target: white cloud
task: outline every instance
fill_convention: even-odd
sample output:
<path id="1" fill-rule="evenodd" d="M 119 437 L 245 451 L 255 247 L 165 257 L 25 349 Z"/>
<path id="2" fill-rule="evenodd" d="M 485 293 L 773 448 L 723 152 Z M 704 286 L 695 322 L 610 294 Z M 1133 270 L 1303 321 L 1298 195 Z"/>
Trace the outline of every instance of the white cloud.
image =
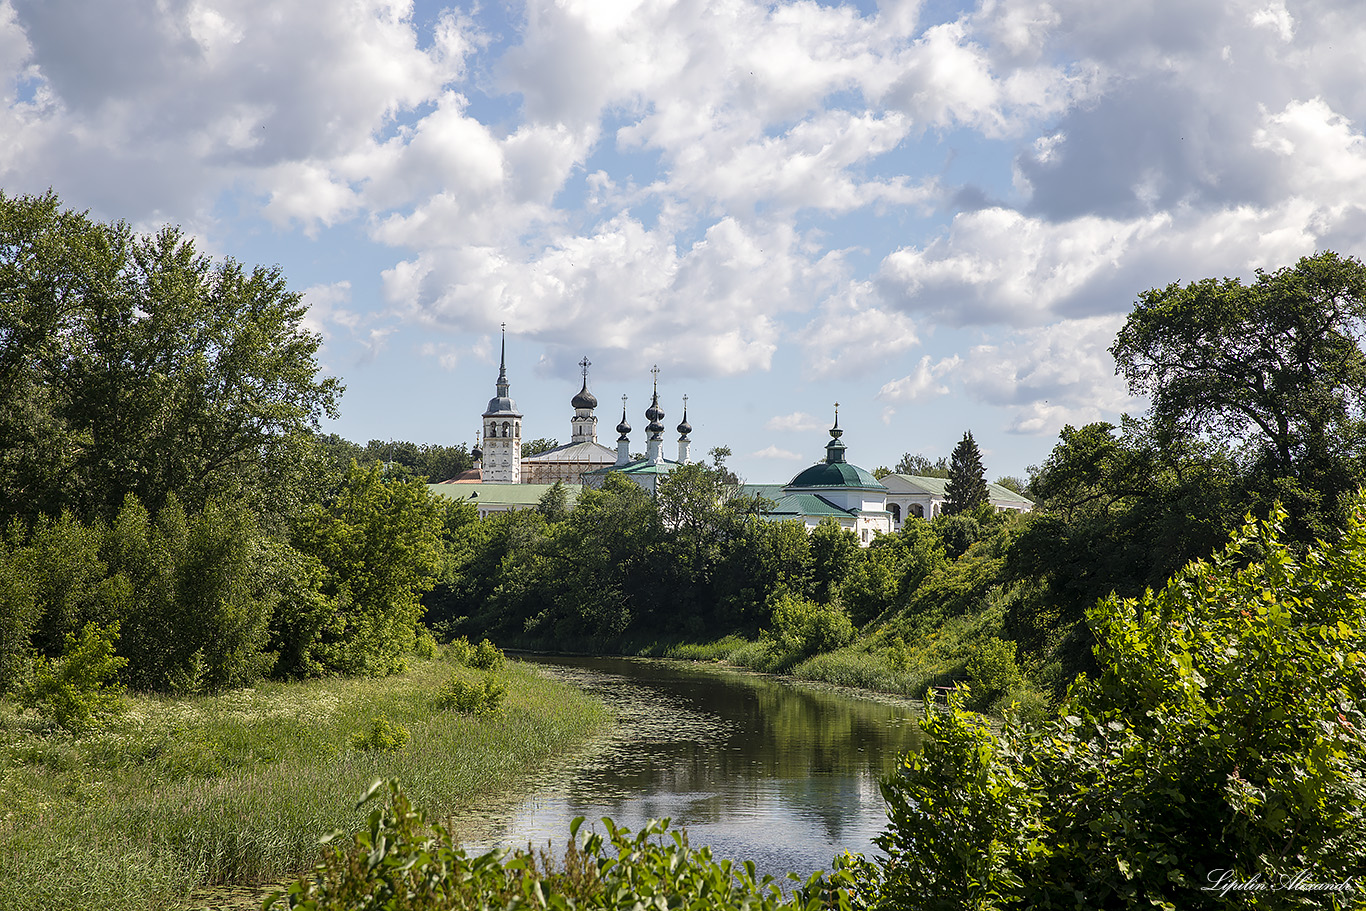
<path id="1" fill-rule="evenodd" d="M 1137 410 L 1141 403 L 1129 395 L 1124 380 L 1115 375 L 1114 362 L 1108 350 L 1125 318 L 1121 317 L 1090 317 L 1017 332 L 1000 342 L 973 347 L 956 373 L 965 391 L 983 403 L 1010 408 L 1014 414 L 1008 429 L 1021 434 L 1053 434 L 1066 423 L 1083 424 L 1102 419 L 1104 415 Z"/>
<path id="2" fill-rule="evenodd" d="M 904 377 L 885 383 L 878 392 L 877 398 L 895 403 L 912 402 L 944 394 L 949 391 L 948 387 L 939 382 L 940 378 L 955 371 L 961 365 L 961 358 L 956 355 L 944 358 L 936 363 L 931 363 L 932 357 L 926 354 L 920 360 L 914 372 Z M 884 415 L 884 424 L 889 420 L 890 415 Z"/>
<path id="3" fill-rule="evenodd" d="M 787 415 L 775 416 L 769 419 L 764 425 L 766 430 L 785 432 L 822 430 L 826 429 L 825 420 L 803 412 L 799 411 Z"/>
<path id="4" fill-rule="evenodd" d="M 847 284 L 825 301 L 818 316 L 799 332 L 797 336 L 806 352 L 805 368 L 814 377 L 853 376 L 870 373 L 919 343 L 914 322 L 904 314 L 877 306 L 876 290 L 869 282 L 855 282 Z"/>
<path id="5" fill-rule="evenodd" d="M 805 457 L 798 453 L 782 449 L 773 444 L 763 449 L 750 453 L 751 457 L 765 459 L 769 459 L 791 461 L 802 461 Z"/>

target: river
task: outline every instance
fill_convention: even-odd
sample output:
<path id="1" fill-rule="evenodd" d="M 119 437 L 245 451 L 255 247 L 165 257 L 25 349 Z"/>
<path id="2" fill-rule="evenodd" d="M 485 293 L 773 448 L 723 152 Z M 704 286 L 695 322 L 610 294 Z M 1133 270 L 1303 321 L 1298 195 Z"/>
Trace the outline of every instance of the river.
<path id="1" fill-rule="evenodd" d="M 711 845 L 718 857 L 755 861 L 759 872 L 779 876 L 791 870 L 805 877 L 817 869 L 829 869 L 834 855 L 846 850 L 876 853 L 872 840 L 887 824 L 878 780 L 895 766 L 899 754 L 919 748 L 918 705 L 905 700 L 875 698 L 702 664 L 641 659 L 528 657 L 548 673 L 602 697 L 619 719 L 611 732 L 548 772 L 519 804 L 494 810 L 473 846 L 564 843 L 571 819 L 582 815 L 591 823 L 606 815 L 635 831 L 650 818 L 670 817 L 674 825 L 686 828 L 692 845 Z"/>

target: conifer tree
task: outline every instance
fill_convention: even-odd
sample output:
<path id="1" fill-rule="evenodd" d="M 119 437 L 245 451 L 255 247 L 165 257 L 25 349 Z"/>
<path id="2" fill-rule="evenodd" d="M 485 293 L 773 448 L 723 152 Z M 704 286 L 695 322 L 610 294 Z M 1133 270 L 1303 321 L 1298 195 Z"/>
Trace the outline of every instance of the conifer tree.
<path id="1" fill-rule="evenodd" d="M 946 501 L 943 512 L 946 516 L 971 510 L 988 499 L 988 490 L 985 479 L 985 472 L 979 448 L 969 430 L 951 453 L 946 491 Z"/>

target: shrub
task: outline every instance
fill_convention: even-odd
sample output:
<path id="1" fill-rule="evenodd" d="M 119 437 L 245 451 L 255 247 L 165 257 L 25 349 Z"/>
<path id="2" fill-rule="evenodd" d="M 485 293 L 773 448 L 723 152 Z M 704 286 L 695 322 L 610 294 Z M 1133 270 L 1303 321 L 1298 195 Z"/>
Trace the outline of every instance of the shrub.
<path id="1" fill-rule="evenodd" d="M 709 848 L 692 849 L 683 831 L 670 829 L 668 820 L 649 822 L 637 834 L 603 819 L 608 835 L 590 834 L 580 846 L 577 839 L 582 817 L 572 822 L 563 865 L 556 864 L 546 852 L 517 851 L 469 856 L 444 828 L 415 811 L 395 781 L 387 782 L 388 804 L 371 810 L 365 826 L 347 843 L 330 842 L 316 870 L 267 900 L 266 908 L 348 911 L 358 908 L 448 909 L 463 908 L 552 908 L 569 909 L 686 908 L 692 911 L 816 911 L 848 905 L 855 867 L 847 861 L 828 879 L 818 872 L 804 883 L 797 881 L 789 898 L 769 875 L 756 880 L 753 864 L 714 859 Z M 386 782 L 377 781 L 361 801 L 361 806 L 385 792 Z"/>
<path id="2" fill-rule="evenodd" d="M 1191 564 L 1160 590 L 1139 600 L 1110 598 L 1089 611 L 1101 677 L 1077 682 L 1053 719 L 1038 727 L 1009 718 L 998 736 L 953 698 L 947 711 L 927 707 L 925 747 L 883 785 L 891 823 L 878 842 L 885 854 L 883 899 L 889 906 L 968 907 L 1225 908 L 1245 895 L 1208 888 L 1217 884 L 1280 884 L 1277 907 L 1322 907 L 1325 898 L 1343 908 L 1353 896 L 1297 892 L 1294 883 L 1352 884 L 1366 866 L 1366 606 L 1360 594 L 1366 554 L 1366 503 L 1358 502 L 1340 541 L 1311 549 L 1299 561 L 1279 539 L 1280 511 L 1265 523 L 1249 523 L 1220 556 Z"/>
<path id="3" fill-rule="evenodd" d="M 505 654 L 488 639 L 484 639 L 476 646 L 472 645 L 464 635 L 450 643 L 450 654 L 459 663 L 475 669 L 491 671 L 501 668 L 505 659 Z"/>
<path id="4" fill-rule="evenodd" d="M 122 687 L 110 682 L 127 662 L 114 654 L 114 641 L 118 634 L 117 624 L 105 629 L 88 622 L 78 637 L 68 634 L 63 655 L 54 661 L 40 656 L 34 660 L 30 676 L 17 688 L 16 695 L 19 704 L 68 731 L 80 733 L 123 710 Z"/>
<path id="5" fill-rule="evenodd" d="M 990 637 L 977 642 L 974 652 L 967 662 L 965 669 L 971 681 L 973 702 L 976 707 L 985 709 L 1004 694 L 1017 688 L 1022 684 L 1023 678 L 1016 663 L 1013 645 L 995 637 Z"/>
<path id="6" fill-rule="evenodd" d="M 839 606 L 831 604 L 821 605 L 789 594 L 782 596 L 773 612 L 771 637 L 787 652 L 806 655 L 838 649 L 853 641 L 855 634 L 852 622 Z"/>
<path id="7" fill-rule="evenodd" d="M 429 660 L 435 658 L 437 650 L 437 644 L 433 635 L 425 626 L 419 625 L 416 630 L 414 649 L 414 655 L 420 659 Z"/>
<path id="8" fill-rule="evenodd" d="M 353 749 L 366 752 L 377 751 L 395 752 L 405 748 L 410 738 L 409 731 L 401 725 L 382 717 L 373 718 L 368 730 L 352 734 L 351 745 Z"/>
<path id="9" fill-rule="evenodd" d="M 436 698 L 436 703 L 439 708 L 474 714 L 490 714 L 498 711 L 506 695 L 506 687 L 491 675 L 485 678 L 482 685 L 467 682 L 457 674 L 452 676 Z"/>

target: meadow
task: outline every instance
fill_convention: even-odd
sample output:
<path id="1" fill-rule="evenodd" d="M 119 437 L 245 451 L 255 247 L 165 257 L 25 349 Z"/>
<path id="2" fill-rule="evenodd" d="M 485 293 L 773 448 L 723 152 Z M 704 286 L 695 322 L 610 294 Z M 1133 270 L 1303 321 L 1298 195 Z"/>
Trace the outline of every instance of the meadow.
<path id="1" fill-rule="evenodd" d="M 480 686 L 487 674 L 441 658 L 413 661 L 406 673 L 384 678 L 329 678 L 298 683 L 262 682 L 253 688 L 191 698 L 130 696 L 126 713 L 77 738 L 20 713 L 9 699 L 0 700 L 0 909 L 182 909 L 214 886 L 278 882 L 309 868 L 319 860 L 319 837 L 337 830 L 353 832 L 364 820 L 354 801 L 376 778 L 399 777 L 416 805 L 454 825 L 519 787 L 528 774 L 606 725 L 609 717 L 601 704 L 514 661 L 497 672 L 507 691 L 499 711 L 475 714 L 440 708 L 439 697 L 455 677 Z M 378 718 L 409 733 L 400 749 L 377 749 L 364 742 Z"/>

